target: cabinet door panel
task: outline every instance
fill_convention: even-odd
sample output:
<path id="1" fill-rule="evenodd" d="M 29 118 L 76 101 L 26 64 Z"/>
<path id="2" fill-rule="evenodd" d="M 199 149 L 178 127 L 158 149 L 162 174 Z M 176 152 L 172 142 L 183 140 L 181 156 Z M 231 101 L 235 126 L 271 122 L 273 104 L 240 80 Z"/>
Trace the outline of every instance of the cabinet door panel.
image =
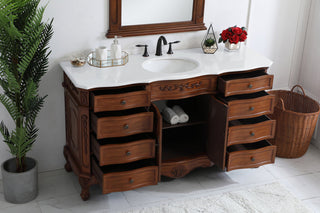
<path id="1" fill-rule="evenodd" d="M 212 96 L 209 103 L 210 108 L 209 117 L 208 135 L 207 150 L 207 154 L 210 160 L 221 169 L 225 169 L 226 149 L 226 141 L 228 125 L 227 119 L 228 115 L 228 106 L 223 103 L 214 97 Z"/>

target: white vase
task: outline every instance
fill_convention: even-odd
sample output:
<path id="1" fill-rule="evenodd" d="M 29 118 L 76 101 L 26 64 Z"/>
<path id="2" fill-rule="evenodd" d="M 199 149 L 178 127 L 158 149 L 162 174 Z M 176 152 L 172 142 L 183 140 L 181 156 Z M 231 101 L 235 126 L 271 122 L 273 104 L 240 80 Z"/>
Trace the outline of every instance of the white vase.
<path id="1" fill-rule="evenodd" d="M 228 40 L 225 44 L 225 48 L 229 51 L 239 50 L 240 48 L 240 42 L 236 43 L 238 44 L 230 43 Z"/>

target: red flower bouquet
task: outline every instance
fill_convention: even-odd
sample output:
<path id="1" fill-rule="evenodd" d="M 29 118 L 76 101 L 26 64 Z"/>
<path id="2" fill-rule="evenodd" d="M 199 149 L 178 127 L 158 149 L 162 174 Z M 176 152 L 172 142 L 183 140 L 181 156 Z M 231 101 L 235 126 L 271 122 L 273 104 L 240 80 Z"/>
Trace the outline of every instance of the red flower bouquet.
<path id="1" fill-rule="evenodd" d="M 219 43 L 223 42 L 224 43 L 228 41 L 229 41 L 230 44 L 237 44 L 238 42 L 242 42 L 246 40 L 247 38 L 247 32 L 245 27 L 239 28 L 241 27 L 233 26 L 235 27 L 230 27 L 222 31 L 221 35 L 220 33 Z"/>

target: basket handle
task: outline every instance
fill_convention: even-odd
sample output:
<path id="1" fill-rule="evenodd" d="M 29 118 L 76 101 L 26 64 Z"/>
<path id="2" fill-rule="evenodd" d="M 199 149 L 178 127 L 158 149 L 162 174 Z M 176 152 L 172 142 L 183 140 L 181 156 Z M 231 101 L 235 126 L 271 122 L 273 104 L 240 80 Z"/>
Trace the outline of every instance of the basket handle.
<path id="1" fill-rule="evenodd" d="M 279 107 L 283 108 L 280 110 L 285 111 L 285 107 L 284 102 L 282 98 L 279 98 L 279 101 L 281 106 Z"/>
<path id="2" fill-rule="evenodd" d="M 301 90 L 304 96 L 305 96 L 305 92 L 301 85 L 296 85 L 292 87 L 291 92 L 293 92 L 293 90 L 297 87 L 299 87 Z"/>

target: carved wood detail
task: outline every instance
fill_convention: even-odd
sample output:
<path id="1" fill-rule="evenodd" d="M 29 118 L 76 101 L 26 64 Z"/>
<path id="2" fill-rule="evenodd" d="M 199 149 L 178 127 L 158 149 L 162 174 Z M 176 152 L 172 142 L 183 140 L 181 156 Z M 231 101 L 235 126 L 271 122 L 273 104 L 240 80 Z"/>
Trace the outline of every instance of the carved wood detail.
<path id="1" fill-rule="evenodd" d="M 197 81 L 199 82 L 191 83 L 189 82 L 180 84 L 168 85 L 163 86 L 159 86 L 159 90 L 162 91 L 176 91 L 174 90 L 184 91 L 186 89 L 190 89 L 199 88 L 202 82 L 201 81 Z"/>
<path id="2" fill-rule="evenodd" d="M 93 176 L 90 178 L 79 177 L 79 182 L 82 189 L 80 195 L 82 199 L 83 200 L 85 201 L 89 199 L 90 195 L 90 194 L 89 190 L 91 185 L 93 185 L 98 184 L 97 179 Z"/>
<path id="3" fill-rule="evenodd" d="M 74 86 L 70 79 L 68 78 L 66 74 L 64 74 L 64 81 L 62 84 L 65 89 L 67 89 L 74 98 L 75 100 L 79 105 L 88 107 L 89 105 L 89 91 L 87 90 L 82 89 L 78 89 L 78 88 Z"/>
<path id="4" fill-rule="evenodd" d="M 89 126 L 88 121 L 88 116 L 86 115 L 81 115 L 81 120 L 82 144 L 83 155 L 82 158 L 83 166 L 87 168 L 91 165 L 89 165 L 90 161 L 89 145 L 89 141 L 88 126 Z"/>
<path id="5" fill-rule="evenodd" d="M 172 177 L 175 177 L 176 178 L 185 176 L 188 172 L 187 168 L 186 167 L 182 165 L 179 165 L 177 166 L 173 168 L 172 167 L 171 173 Z"/>
<path id="6" fill-rule="evenodd" d="M 213 164 L 208 158 L 205 154 L 201 156 L 187 158 L 184 160 L 177 161 L 163 162 L 162 164 L 161 171 L 161 175 L 166 176 L 172 178 L 178 178 L 183 177 L 189 173 L 196 168 L 201 167 L 206 168 L 204 167 L 209 167 L 213 166 Z"/>
<path id="7" fill-rule="evenodd" d="M 179 99 L 204 94 L 212 94 L 216 93 L 217 81 L 217 76 L 213 75 L 206 75 L 208 76 L 195 77 L 195 78 L 180 80 L 160 81 L 151 83 L 151 101 L 161 100 L 168 99 Z"/>

